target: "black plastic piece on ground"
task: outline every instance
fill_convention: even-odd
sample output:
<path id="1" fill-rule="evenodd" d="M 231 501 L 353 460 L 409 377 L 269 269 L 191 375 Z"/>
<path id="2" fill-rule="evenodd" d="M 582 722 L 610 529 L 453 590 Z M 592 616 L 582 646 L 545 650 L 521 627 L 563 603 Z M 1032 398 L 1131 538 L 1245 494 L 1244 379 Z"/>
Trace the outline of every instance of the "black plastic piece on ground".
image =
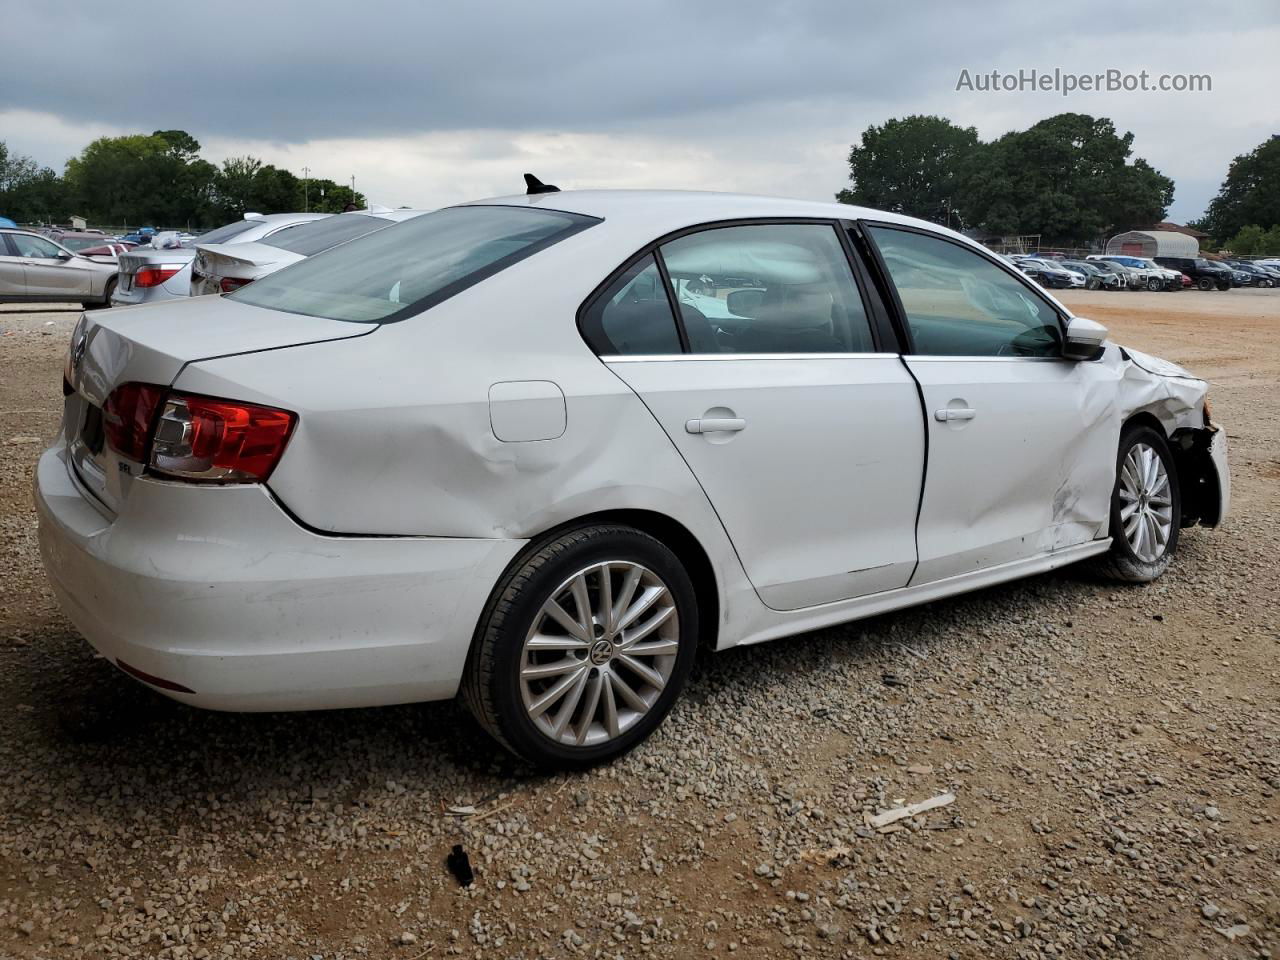
<path id="1" fill-rule="evenodd" d="M 474 881 L 474 874 L 467 854 L 461 845 L 453 845 L 452 851 L 447 857 L 447 866 L 449 870 L 457 879 L 462 886 L 469 887 Z"/>

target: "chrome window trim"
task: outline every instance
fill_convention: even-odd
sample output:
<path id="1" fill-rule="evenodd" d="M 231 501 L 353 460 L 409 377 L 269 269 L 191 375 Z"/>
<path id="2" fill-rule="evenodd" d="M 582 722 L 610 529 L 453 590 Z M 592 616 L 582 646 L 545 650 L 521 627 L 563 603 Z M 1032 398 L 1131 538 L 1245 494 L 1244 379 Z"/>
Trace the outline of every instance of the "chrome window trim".
<path id="1" fill-rule="evenodd" d="M 928 355 L 904 354 L 903 359 L 909 361 L 942 362 L 1031 362 L 1074 363 L 1079 362 L 1063 357 L 1020 357 L 977 355 Z"/>
<path id="2" fill-rule="evenodd" d="M 702 353 L 643 355 L 600 355 L 599 359 L 606 363 L 663 362 L 687 361 L 807 360 L 899 359 L 898 353 L 843 353 L 831 352 L 824 353 Z"/>

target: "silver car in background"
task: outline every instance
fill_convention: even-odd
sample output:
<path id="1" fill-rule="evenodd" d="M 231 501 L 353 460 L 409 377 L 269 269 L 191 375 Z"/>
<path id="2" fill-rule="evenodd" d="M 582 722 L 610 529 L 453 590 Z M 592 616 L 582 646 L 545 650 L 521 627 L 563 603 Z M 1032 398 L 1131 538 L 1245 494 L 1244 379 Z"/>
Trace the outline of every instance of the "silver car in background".
<path id="1" fill-rule="evenodd" d="M 50 238 L 22 229 L 0 228 L 0 302 L 78 302 L 89 308 L 108 306 L 116 279 L 116 263 L 97 260 L 76 253 Z"/>
<path id="2" fill-rule="evenodd" d="M 119 280 L 111 299 L 113 306 L 132 305 L 186 297 L 190 295 L 192 262 L 196 253 L 193 241 L 166 247 L 163 235 L 158 235 L 151 245 L 137 247 L 119 257 Z M 220 227 L 195 239 L 207 243 L 240 243 L 260 240 L 290 226 L 332 216 L 324 213 L 291 213 L 267 215 L 248 213 L 243 219 Z"/>
<path id="3" fill-rule="evenodd" d="M 284 267 L 349 241 L 422 214 L 429 211 L 377 209 L 347 212 L 315 221 L 287 226 L 260 240 L 249 242 L 217 243 L 198 239 L 191 275 L 190 296 L 230 292 Z"/>

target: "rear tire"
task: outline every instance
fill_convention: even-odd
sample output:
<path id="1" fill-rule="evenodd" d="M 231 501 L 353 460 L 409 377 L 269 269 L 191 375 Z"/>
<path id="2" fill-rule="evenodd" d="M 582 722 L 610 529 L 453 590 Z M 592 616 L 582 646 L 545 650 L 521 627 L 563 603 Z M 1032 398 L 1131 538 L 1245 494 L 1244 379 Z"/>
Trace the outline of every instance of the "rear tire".
<path id="1" fill-rule="evenodd" d="M 483 728 L 511 752 L 540 768 L 585 768 L 621 755 L 645 739 L 664 719 L 686 683 L 696 652 L 699 610 L 691 579 L 674 553 L 658 540 L 634 528 L 611 524 L 577 528 L 555 535 L 519 557 L 495 587 L 477 628 L 462 685 L 464 702 Z"/>
<path id="2" fill-rule="evenodd" d="M 111 307 L 111 299 L 117 284 L 116 279 L 111 279 L 107 283 L 104 289 L 104 299 L 100 302 L 93 302 L 83 303 L 82 306 L 87 310 L 94 310 L 103 309 Z"/>
<path id="3" fill-rule="evenodd" d="M 1214 289 L 1215 285 L 1214 281 L 1210 278 L 1201 278 L 1197 283 L 1197 288 L 1202 291 L 1209 291 Z"/>
<path id="4" fill-rule="evenodd" d="M 1133 425 L 1122 432 L 1117 459 L 1116 478 L 1112 493 L 1110 514 L 1111 548 L 1098 562 L 1099 572 L 1108 579 L 1134 583 L 1151 582 L 1164 573 L 1176 551 L 1181 517 L 1181 504 L 1177 473 L 1167 442 L 1159 431 L 1145 425 Z"/>

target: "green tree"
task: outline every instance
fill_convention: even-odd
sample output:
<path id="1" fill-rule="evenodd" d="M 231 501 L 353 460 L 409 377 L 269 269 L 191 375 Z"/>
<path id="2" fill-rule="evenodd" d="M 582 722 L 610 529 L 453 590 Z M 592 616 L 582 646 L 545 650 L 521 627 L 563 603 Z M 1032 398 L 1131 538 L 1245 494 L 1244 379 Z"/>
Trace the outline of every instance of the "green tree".
<path id="1" fill-rule="evenodd" d="M 1256 223 L 1244 227 L 1225 243 L 1225 249 L 1238 256 L 1249 256 L 1280 255 L 1280 223 L 1266 231 Z"/>
<path id="2" fill-rule="evenodd" d="M 1111 120 L 1079 114 L 1063 114 L 1040 121 L 1025 131 L 1013 131 L 983 146 L 976 154 L 964 180 L 959 205 L 966 219 L 995 234 L 1039 234 L 1051 242 L 1075 244 L 1163 219 L 1173 195 L 1174 183 L 1139 157 L 1131 163 L 1133 133 L 1118 135 Z"/>
<path id="3" fill-rule="evenodd" d="M 84 214 L 98 221 L 116 224 L 146 222 L 168 226 L 199 225 L 211 214 L 215 171 L 212 165 L 197 157 L 199 143 L 182 131 L 161 131 L 148 135 L 133 135 L 99 138 L 88 145 L 79 156 L 68 160 L 65 177 L 70 196 Z"/>
<path id="4" fill-rule="evenodd" d="M 943 117 L 913 115 L 902 119 L 890 119 L 880 126 L 870 125 L 863 133 L 859 144 L 852 147 L 848 159 L 852 186 L 839 192 L 835 197 L 839 202 L 862 205 L 946 223 L 956 203 L 963 179 L 979 146 L 977 131 L 971 127 L 958 127 Z"/>
<path id="5" fill-rule="evenodd" d="M 5 142 L 0 141 L 0 214 L 20 222 L 46 222 L 67 217 L 69 212 L 62 181 L 52 169 L 39 166 L 31 157 L 11 153 Z"/>
<path id="6" fill-rule="evenodd" d="M 254 178 L 262 166 L 261 161 L 251 156 L 226 158 L 216 180 L 216 192 L 221 213 L 224 219 L 233 219 L 252 209 L 250 205 L 254 197 Z"/>
<path id="7" fill-rule="evenodd" d="M 1232 162 L 1218 193 L 1210 203 L 1204 219 L 1204 227 L 1216 242 L 1222 243 L 1249 225 L 1257 225 L 1265 230 L 1280 224 L 1280 135 L 1274 135 L 1247 154 L 1237 156 Z"/>

